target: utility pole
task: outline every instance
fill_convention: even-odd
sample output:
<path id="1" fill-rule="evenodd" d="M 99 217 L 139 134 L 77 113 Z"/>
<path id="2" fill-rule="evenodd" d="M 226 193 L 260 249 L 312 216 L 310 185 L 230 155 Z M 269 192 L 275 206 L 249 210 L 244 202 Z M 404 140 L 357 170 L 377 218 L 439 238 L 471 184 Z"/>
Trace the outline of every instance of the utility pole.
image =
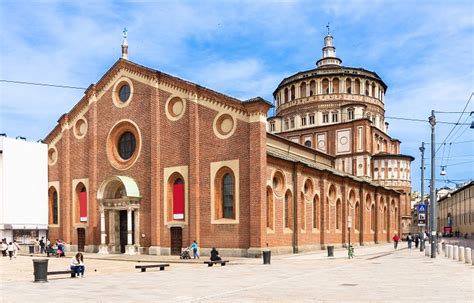
<path id="1" fill-rule="evenodd" d="M 436 199 L 435 176 L 435 132 L 436 118 L 433 109 L 429 118 L 429 122 L 431 126 L 431 168 L 430 191 L 430 227 L 431 233 L 430 237 L 431 249 L 431 258 L 436 258 L 437 250 L 437 224 L 435 216 L 436 216 Z"/>
<path id="2" fill-rule="evenodd" d="M 424 204 L 424 172 L 425 168 L 424 159 L 424 150 L 425 152 L 424 142 L 422 142 L 422 146 L 418 149 L 421 151 L 421 204 Z M 423 242 L 424 237 L 423 233 L 424 233 L 423 227 L 421 227 L 420 236 L 419 234 L 420 244 L 420 251 L 423 251 L 424 249 L 424 240 Z M 427 223 L 425 220 L 425 224 Z"/>

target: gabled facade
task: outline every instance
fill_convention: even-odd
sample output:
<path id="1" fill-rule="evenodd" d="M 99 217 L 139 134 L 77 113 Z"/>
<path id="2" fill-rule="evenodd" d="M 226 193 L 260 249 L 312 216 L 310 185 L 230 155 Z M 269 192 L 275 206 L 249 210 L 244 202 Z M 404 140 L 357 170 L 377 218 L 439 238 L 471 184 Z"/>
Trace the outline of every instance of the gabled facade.
<path id="1" fill-rule="evenodd" d="M 401 199 L 403 194 L 367 179 L 338 169 L 338 157 L 266 132 L 267 112 L 272 105 L 260 97 L 241 101 L 189 82 L 129 61 L 127 44 L 123 55 L 96 84 L 91 85 L 73 109 L 59 119 L 58 124 L 45 139 L 48 145 L 50 218 L 49 235 L 51 239 L 60 238 L 71 244 L 73 249 L 104 253 L 121 253 L 178 254 L 195 239 L 204 253 L 216 246 L 223 255 L 255 256 L 268 247 L 276 251 L 295 252 L 324 247 L 328 244 L 345 245 L 351 236 L 352 242 L 364 244 L 390 241 L 392 233 L 399 232 Z M 352 220 L 352 228 L 348 230 L 348 220 Z"/>

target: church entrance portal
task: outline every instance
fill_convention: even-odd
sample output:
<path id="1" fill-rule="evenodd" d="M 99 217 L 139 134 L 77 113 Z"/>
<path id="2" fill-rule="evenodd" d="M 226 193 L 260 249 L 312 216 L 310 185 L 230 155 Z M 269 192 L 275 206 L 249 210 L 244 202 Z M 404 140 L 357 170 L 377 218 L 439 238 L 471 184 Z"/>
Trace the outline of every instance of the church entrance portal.
<path id="1" fill-rule="evenodd" d="M 181 254 L 182 242 L 182 228 L 180 227 L 171 227 L 170 231 L 171 237 L 171 246 L 170 244 L 171 250 L 171 255 L 179 255 Z"/>

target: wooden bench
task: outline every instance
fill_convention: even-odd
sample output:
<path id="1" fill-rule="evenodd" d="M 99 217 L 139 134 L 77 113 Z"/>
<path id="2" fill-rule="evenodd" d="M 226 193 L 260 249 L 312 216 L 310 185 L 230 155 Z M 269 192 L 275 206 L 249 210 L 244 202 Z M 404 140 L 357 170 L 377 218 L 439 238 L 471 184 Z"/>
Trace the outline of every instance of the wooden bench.
<path id="1" fill-rule="evenodd" d="M 154 264 L 150 265 L 136 265 L 135 268 L 137 269 L 141 269 L 141 272 L 146 272 L 146 269 L 149 268 L 154 268 L 159 267 L 161 271 L 162 270 L 166 269 L 164 268 L 169 266 L 169 264 Z"/>
<path id="2" fill-rule="evenodd" d="M 217 261 L 206 261 L 203 263 L 208 265 L 208 267 L 212 267 L 215 264 L 221 264 L 221 266 L 224 266 L 230 261 L 226 260 L 221 260 Z"/>
<path id="3" fill-rule="evenodd" d="M 64 274 L 70 274 L 71 276 L 71 278 L 75 278 L 75 272 L 72 270 L 68 270 L 64 271 L 55 271 L 47 272 L 47 275 L 51 275 Z"/>

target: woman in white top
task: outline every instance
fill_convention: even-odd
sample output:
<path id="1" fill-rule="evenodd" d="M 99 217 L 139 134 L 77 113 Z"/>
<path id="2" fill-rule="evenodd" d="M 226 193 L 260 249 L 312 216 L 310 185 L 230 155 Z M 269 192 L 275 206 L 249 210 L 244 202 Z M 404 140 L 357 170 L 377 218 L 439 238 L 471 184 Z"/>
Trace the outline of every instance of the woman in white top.
<path id="1" fill-rule="evenodd" d="M 78 252 L 71 260 L 70 266 L 71 270 L 72 270 L 75 272 L 76 276 L 79 276 L 84 277 L 85 265 L 84 267 L 83 257 L 82 253 Z"/>

